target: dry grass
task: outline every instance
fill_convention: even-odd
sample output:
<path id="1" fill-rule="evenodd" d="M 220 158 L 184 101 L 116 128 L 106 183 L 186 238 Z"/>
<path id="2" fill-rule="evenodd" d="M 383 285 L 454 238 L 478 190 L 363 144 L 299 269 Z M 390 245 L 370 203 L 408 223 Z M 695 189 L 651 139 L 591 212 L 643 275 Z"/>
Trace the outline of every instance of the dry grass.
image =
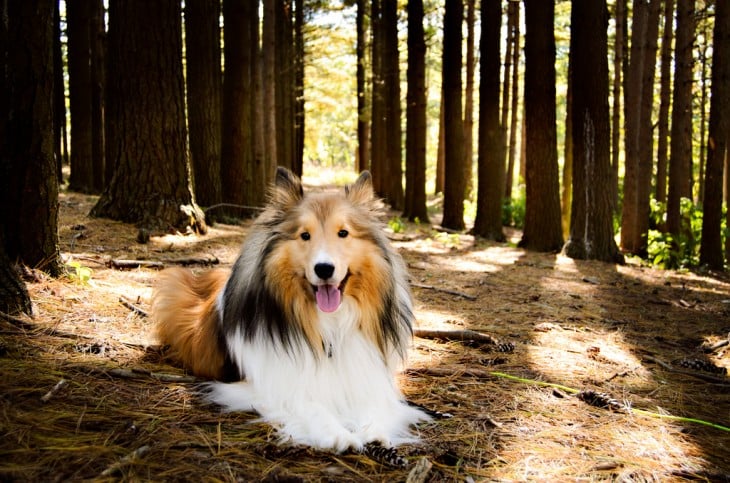
<path id="1" fill-rule="evenodd" d="M 621 267 L 532 253 L 463 236 L 439 237 L 414 225 L 396 243 L 408 262 L 414 283 L 466 293 L 472 300 L 426 288 L 414 288 L 419 322 L 428 329 L 475 329 L 516 344 L 514 352 L 497 352 L 493 346 L 469 347 L 460 343 L 415 338 L 409 372 L 401 378 L 409 400 L 454 416 L 420 427 L 422 443 L 398 448 L 410 467 L 398 470 L 359 454 L 336 455 L 299 447 L 279 446 L 270 428 L 248 414 L 224 414 L 196 399 L 194 386 L 154 348 L 149 321 L 118 302 L 123 296 L 145 310 L 157 272 L 151 269 L 115 270 L 106 265 L 110 258 L 169 260 L 187 256 L 215 256 L 226 266 L 234 262 L 246 226 L 217 225 L 204 237 L 169 235 L 139 246 L 133 226 L 86 217 L 94 198 L 74 194 L 62 194 L 60 232 L 64 258 L 92 270 L 88 283 L 73 277 L 56 281 L 39 275 L 29 285 L 37 316 L 26 324 L 0 322 L 0 480 L 38 481 L 67 480 L 321 481 L 404 481 L 417 461 L 426 457 L 432 464 L 426 481 L 481 480 L 515 481 L 616 480 L 625 481 L 730 480 L 730 431 L 695 423 L 591 406 L 570 394 L 572 390 L 593 389 L 644 411 L 699 419 L 730 427 L 730 381 L 726 376 L 681 367 L 674 362 L 686 358 L 705 359 L 720 367 L 730 368 L 729 346 L 704 354 L 699 347 L 726 339 L 730 330 L 730 285 L 726 278 L 652 270 L 634 263 Z M 41 400 L 62 379 L 67 384 Z M 565 386 L 562 390 L 535 381 Z M 498 374 L 525 378 L 521 382 Z"/>

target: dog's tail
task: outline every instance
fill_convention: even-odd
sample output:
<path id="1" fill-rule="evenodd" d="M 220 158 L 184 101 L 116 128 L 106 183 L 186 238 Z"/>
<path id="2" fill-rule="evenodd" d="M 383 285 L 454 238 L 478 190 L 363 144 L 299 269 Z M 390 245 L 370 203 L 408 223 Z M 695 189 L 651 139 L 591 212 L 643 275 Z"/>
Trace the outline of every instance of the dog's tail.
<path id="1" fill-rule="evenodd" d="M 224 270 L 213 270 L 197 275 L 186 269 L 172 268 L 162 272 L 152 300 L 152 316 L 156 323 L 156 334 L 162 344 L 170 346 L 170 353 L 174 357 L 196 376 L 221 380 L 226 377 L 226 359 L 227 350 L 220 334 L 217 298 L 224 287 L 229 274 Z"/>

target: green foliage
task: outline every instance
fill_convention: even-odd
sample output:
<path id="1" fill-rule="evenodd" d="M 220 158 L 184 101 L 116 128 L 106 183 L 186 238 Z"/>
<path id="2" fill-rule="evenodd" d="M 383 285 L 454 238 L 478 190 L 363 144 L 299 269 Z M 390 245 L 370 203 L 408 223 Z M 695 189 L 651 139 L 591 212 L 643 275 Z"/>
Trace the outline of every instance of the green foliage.
<path id="1" fill-rule="evenodd" d="M 460 237 L 458 233 L 437 232 L 434 238 L 448 248 L 456 249 L 460 247 Z"/>
<path id="2" fill-rule="evenodd" d="M 82 285 L 88 285 L 91 279 L 93 274 L 93 270 L 80 264 L 81 263 L 77 261 L 73 261 L 69 263 L 68 262 L 67 267 L 69 271 L 69 278 L 76 283 Z"/>
<path id="3" fill-rule="evenodd" d="M 662 232 L 656 229 L 650 229 L 648 235 L 648 259 L 656 266 L 669 269 L 690 267 L 699 265 L 699 253 L 701 237 L 703 215 L 701 207 L 693 203 L 691 199 L 681 198 L 680 209 L 682 226 L 678 236 Z M 650 219 L 653 226 L 660 226 L 664 224 L 666 219 L 666 205 L 652 199 Z"/>
<path id="4" fill-rule="evenodd" d="M 388 222 L 388 225 L 393 232 L 394 233 L 400 233 L 404 231 L 406 227 L 404 222 L 400 217 L 394 216 L 396 217 L 392 217 Z"/>
<path id="5" fill-rule="evenodd" d="M 511 199 L 505 199 L 503 204 L 502 217 L 503 226 L 512 226 L 521 229 L 524 227 L 525 212 L 526 206 L 526 189 L 524 183 L 518 186 L 516 195 Z"/>

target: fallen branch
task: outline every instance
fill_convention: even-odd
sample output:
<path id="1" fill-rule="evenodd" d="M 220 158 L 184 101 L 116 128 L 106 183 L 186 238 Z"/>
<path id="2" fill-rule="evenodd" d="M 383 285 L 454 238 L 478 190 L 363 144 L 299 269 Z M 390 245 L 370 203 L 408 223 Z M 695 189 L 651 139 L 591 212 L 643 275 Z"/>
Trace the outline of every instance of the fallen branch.
<path id="1" fill-rule="evenodd" d="M 188 257 L 163 260 L 147 260 L 125 259 L 111 259 L 106 262 L 107 267 L 118 269 L 133 269 L 140 268 L 161 269 L 165 268 L 166 264 L 171 265 L 179 265 L 183 266 L 198 265 L 202 265 L 206 266 L 220 264 L 218 257 L 212 256 L 210 257 Z"/>
<path id="2" fill-rule="evenodd" d="M 477 300 L 477 296 L 470 295 L 463 292 L 447 289 L 437 287 L 433 286 L 416 283 L 411 283 L 411 286 L 414 287 L 423 289 L 432 290 L 439 292 L 457 296 L 464 298 L 468 300 L 473 301 Z"/>
<path id="3" fill-rule="evenodd" d="M 149 316 L 148 312 L 141 308 L 136 305 L 124 297 L 120 295 L 119 302 L 133 312 L 143 317 L 147 317 Z"/>
<path id="4" fill-rule="evenodd" d="M 416 337 L 427 339 L 434 339 L 450 341 L 457 341 L 461 342 L 468 341 L 479 342 L 487 344 L 497 345 L 499 341 L 490 335 L 472 330 L 443 330 L 421 329 L 415 329 L 413 333 Z"/>
<path id="5" fill-rule="evenodd" d="M 513 352 L 516 346 L 511 342 L 503 342 L 487 334 L 471 330 L 444 330 L 414 329 L 414 335 L 419 338 L 452 341 L 456 341 L 468 346 L 480 346 L 485 345 L 494 346 L 498 352 Z"/>

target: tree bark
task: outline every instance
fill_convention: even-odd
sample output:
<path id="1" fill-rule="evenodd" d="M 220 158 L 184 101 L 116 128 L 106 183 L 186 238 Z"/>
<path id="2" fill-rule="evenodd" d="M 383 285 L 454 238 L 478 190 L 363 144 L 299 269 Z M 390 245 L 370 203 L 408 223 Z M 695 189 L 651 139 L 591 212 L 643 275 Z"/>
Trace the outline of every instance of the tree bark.
<path id="1" fill-rule="evenodd" d="M 264 131 L 257 126 L 256 84 L 259 73 L 258 65 L 258 1 L 223 0 L 224 26 L 224 59 L 225 65 L 223 85 L 221 167 L 222 198 L 224 202 L 248 206 L 258 206 L 263 204 L 265 199 L 265 187 L 268 181 L 265 175 L 263 154 L 257 140 L 257 133 Z M 240 216 L 250 214 L 247 210 L 230 210 L 228 214 Z"/>
<path id="2" fill-rule="evenodd" d="M 618 173 L 620 161 L 621 123 L 621 89 L 624 70 L 623 67 L 626 58 L 625 51 L 626 47 L 627 13 L 626 0 L 616 0 L 615 15 L 615 31 L 613 73 L 613 87 L 612 123 L 611 134 L 612 138 L 611 159 L 611 182 L 613 198 L 612 199 L 613 210 L 615 211 L 619 209 L 618 194 Z"/>
<path id="3" fill-rule="evenodd" d="M 464 174 L 462 103 L 462 84 L 461 79 L 462 57 L 462 31 L 463 7 L 462 0 L 446 0 L 444 20 L 444 34 L 443 45 L 442 78 L 444 105 L 444 124 L 445 174 L 443 217 L 442 226 L 457 230 L 463 230 L 465 226 L 463 217 L 464 211 L 463 205 L 466 185 Z"/>
<path id="4" fill-rule="evenodd" d="M 407 75 L 408 89 L 407 93 L 406 134 L 406 177 L 405 208 L 404 215 L 411 221 L 418 220 L 423 223 L 430 223 L 427 210 L 425 186 L 426 182 L 426 105 L 425 62 L 426 48 L 423 24 L 424 11 L 422 0 L 408 0 L 408 66 Z"/>
<path id="5" fill-rule="evenodd" d="M 91 1 L 70 1 L 67 6 L 66 16 L 67 20 L 69 88 L 69 102 L 71 118 L 71 154 L 70 158 L 71 170 L 69 184 L 71 190 L 87 193 L 94 193 L 94 172 L 92 148 L 92 96 L 91 21 Z"/>
<path id="6" fill-rule="evenodd" d="M 554 8 L 554 0 L 525 0 L 525 22 L 526 28 L 525 61 L 525 109 L 526 201 L 525 224 L 520 246 L 533 250 L 546 252 L 561 250 L 563 243 L 561 220 L 557 155 L 555 67 Z"/>
<path id="7" fill-rule="evenodd" d="M 358 172 L 369 169 L 370 165 L 369 150 L 370 137 L 369 134 L 369 109 L 368 95 L 366 83 L 366 69 L 367 63 L 366 54 L 367 50 L 366 39 L 367 30 L 365 21 L 366 17 L 365 6 L 365 0 L 357 0 L 357 15 L 356 19 L 357 41 L 356 49 L 357 61 L 357 69 L 356 73 L 357 81 L 358 121 L 357 127 L 358 133 L 357 168 Z"/>
<path id="8" fill-rule="evenodd" d="M 667 203 L 667 231 L 677 238 L 683 230 L 681 221 L 680 202 L 681 198 L 691 198 L 692 135 L 692 106 L 693 60 L 692 51 L 695 26 L 694 13 L 694 0 L 677 0 L 677 17 L 675 47 L 676 52 L 674 77 L 675 81 L 673 92 L 668 194 Z"/>
<path id="9" fill-rule="evenodd" d="M 0 44 L 3 50 L 0 62 L 3 71 L 0 107 L 0 207 L 0 239 L 8 259 L 44 270 L 56 277 L 64 271 L 58 247 L 58 188 L 57 165 L 54 159 L 53 100 L 53 3 L 49 0 L 36 0 L 24 2 L 7 1 L 2 32 L 5 41 Z M 13 276 L 5 275 L 2 284 L 12 288 Z M 20 302 L 23 308 L 23 296 L 10 298 Z"/>
<path id="10" fill-rule="evenodd" d="M 54 96 L 53 100 L 54 112 L 54 155 L 57 166 L 57 173 L 60 185 L 63 181 L 63 177 L 62 168 L 64 163 L 68 163 L 68 151 L 66 148 L 66 114 L 63 60 L 61 41 L 59 2 L 54 2 L 54 31 L 53 42 Z"/>
<path id="11" fill-rule="evenodd" d="M 304 0 L 295 0 L 294 38 L 295 48 L 295 59 L 294 128 L 295 149 L 293 165 L 293 172 L 301 177 L 303 170 L 304 144 L 305 136 L 305 108 L 304 85 L 305 61 L 304 34 Z"/>
<path id="12" fill-rule="evenodd" d="M 194 190 L 196 201 L 203 206 L 211 206 L 222 202 L 222 193 L 220 172 L 221 164 L 221 100 L 222 92 L 220 32 L 219 21 L 221 10 L 219 0 L 185 0 L 187 103 L 191 164 L 194 182 Z"/>
<path id="13" fill-rule="evenodd" d="M 371 44 L 372 72 L 372 106 L 370 143 L 371 171 L 374 191 L 381 196 L 384 196 L 385 185 L 384 174 L 386 159 L 386 147 L 385 118 L 386 103 L 384 87 L 384 30 L 382 16 L 382 5 L 385 0 L 371 0 L 371 30 L 372 40 Z"/>
<path id="14" fill-rule="evenodd" d="M 383 195 L 394 210 L 402 210 L 404 206 L 404 197 L 402 181 L 402 142 L 400 76 L 398 40 L 398 29 L 397 0 L 383 0 L 382 7 L 382 23 L 384 39 L 383 75 L 385 102 L 385 133 L 386 155 L 384 168 L 384 176 Z"/>
<path id="15" fill-rule="evenodd" d="M 660 85 L 660 101 L 658 119 L 656 183 L 655 188 L 655 197 L 658 202 L 665 203 L 667 199 L 667 178 L 669 119 L 671 96 L 671 79 L 672 47 L 674 16 L 674 0 L 664 0 L 664 26 L 661 50 Z"/>
<path id="16" fill-rule="evenodd" d="M 476 14 L 475 13 L 475 0 L 466 0 L 466 25 L 467 29 L 466 46 L 465 71 L 464 106 L 464 154 L 465 197 L 470 198 L 474 188 L 472 176 L 474 161 L 473 135 L 474 129 L 474 85 L 475 57 L 474 52 L 475 44 L 474 35 Z M 501 7 L 498 15 L 501 19 Z"/>
<path id="17" fill-rule="evenodd" d="M 508 148 L 508 153 L 507 170 L 505 182 L 505 198 L 511 202 L 513 182 L 514 178 L 514 168 L 516 163 L 517 129 L 519 114 L 518 115 L 519 85 L 519 71 L 520 47 L 520 2 L 509 2 L 508 13 L 512 38 L 512 71 L 510 121 Z"/>
<path id="18" fill-rule="evenodd" d="M 724 270 L 724 261 L 721 230 L 723 193 L 723 169 L 728 147 L 728 136 L 730 132 L 730 116 L 728 116 L 727 107 L 730 103 L 730 0 L 717 0 L 716 7 L 713 40 L 712 85 L 705 179 L 705 195 L 703 211 L 702 240 L 700 250 L 700 263 L 716 270 Z"/>
<path id="19" fill-rule="evenodd" d="M 480 78 L 480 99 L 478 157 L 478 184 L 477 211 L 473 231 L 475 235 L 500 242 L 505 240 L 502 228 L 502 214 L 505 170 L 504 159 L 504 138 L 499 118 L 500 114 L 500 52 L 501 0 L 483 0 L 481 5 Z"/>
<path id="20" fill-rule="evenodd" d="M 623 257 L 619 252 L 613 237 L 612 211 L 609 108 L 608 103 L 607 8 L 604 0 L 599 2 L 573 2 L 571 13 L 571 39 L 570 52 L 572 99 L 570 105 L 572 114 L 573 166 L 573 193 L 570 229 L 570 237 L 564 248 L 566 256 L 581 259 L 592 259 L 615 263 L 623 263 Z"/>
<path id="21" fill-rule="evenodd" d="M 147 3 L 123 0 L 111 0 L 109 15 L 109 58 L 110 72 L 108 118 L 109 129 L 115 132 L 110 150 L 117 167 L 113 179 L 92 210 L 91 215 L 138 224 L 140 228 L 154 232 L 166 232 L 172 227 L 181 230 L 189 228 L 202 233 L 206 231 L 204 216 L 194 203 L 188 167 L 182 64 L 181 16 L 180 3 L 175 0 L 163 0 Z"/>
<path id="22" fill-rule="evenodd" d="M 105 101 L 106 67 L 105 59 L 106 55 L 106 39 L 105 10 L 103 0 L 92 0 L 90 10 L 91 70 L 91 90 L 92 158 L 93 188 L 95 193 L 101 193 L 106 186 L 111 180 L 113 172 L 106 169 L 105 146 Z"/>

